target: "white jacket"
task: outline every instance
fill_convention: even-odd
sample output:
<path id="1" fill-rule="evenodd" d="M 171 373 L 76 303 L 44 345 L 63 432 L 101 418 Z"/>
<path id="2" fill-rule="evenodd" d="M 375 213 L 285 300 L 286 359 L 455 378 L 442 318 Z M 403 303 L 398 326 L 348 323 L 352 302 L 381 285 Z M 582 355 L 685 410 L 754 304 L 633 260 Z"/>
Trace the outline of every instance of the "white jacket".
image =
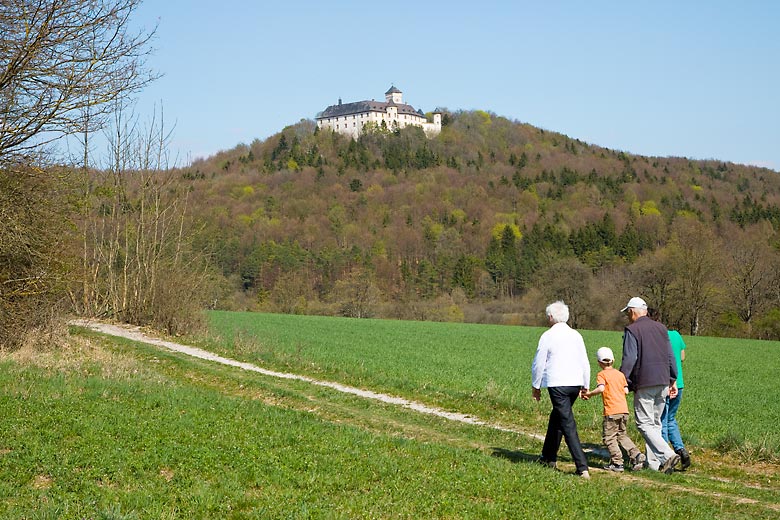
<path id="1" fill-rule="evenodd" d="M 539 340 L 538 346 L 532 366 L 532 384 L 533 388 L 573 386 L 589 388 L 590 378 L 590 365 L 588 361 L 584 341 L 580 333 L 570 327 L 565 323 L 557 323 L 543 333 Z"/>

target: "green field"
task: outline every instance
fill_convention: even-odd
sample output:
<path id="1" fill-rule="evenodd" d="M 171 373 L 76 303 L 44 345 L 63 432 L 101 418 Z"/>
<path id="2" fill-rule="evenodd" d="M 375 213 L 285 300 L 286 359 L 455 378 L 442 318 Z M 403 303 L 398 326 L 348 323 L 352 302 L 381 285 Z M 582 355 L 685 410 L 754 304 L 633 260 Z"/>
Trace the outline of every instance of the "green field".
<path id="1" fill-rule="evenodd" d="M 210 349 L 251 362 L 393 393 L 515 425 L 530 424 L 543 434 L 549 409 L 530 400 L 530 367 L 542 328 L 377 320 L 362 320 L 248 313 L 212 312 L 209 325 L 216 339 Z M 684 400 L 678 417 L 686 443 L 707 447 L 741 446 L 754 450 L 757 457 L 780 456 L 780 404 L 771 398 L 777 393 L 780 370 L 780 342 L 684 336 L 686 348 Z M 598 369 L 594 356 L 598 346 L 610 346 L 619 361 L 622 350 L 622 331 L 585 331 L 583 335 L 591 359 L 593 383 Z M 586 440 L 600 443 L 601 399 L 578 403 L 578 414 Z"/>
<path id="2" fill-rule="evenodd" d="M 0 518 L 485 518 L 780 518 L 780 474 L 777 463 L 777 405 L 760 396 L 771 394 L 779 344 L 690 338 L 686 377 L 690 389 L 680 419 L 695 457 L 689 472 L 668 476 L 646 471 L 616 475 L 594 470 L 590 483 L 576 478 L 564 447 L 562 471 L 553 471 L 533 464 L 542 444 L 531 436 L 458 423 L 298 381 L 274 378 L 190 358 L 154 347 L 74 329 L 70 347 L 55 352 L 0 354 Z M 398 395 L 485 419 L 522 431 L 541 433 L 550 403 L 534 403 L 529 396 L 529 367 L 540 329 L 228 313 L 211 313 L 212 338 L 197 342 L 221 353 L 263 365 Z M 599 402 L 591 401 L 575 405 L 583 436 L 591 448 L 599 444 Z M 620 333 L 584 332 L 589 353 L 602 344 L 618 347 Z M 592 453 L 589 460 L 595 469 L 604 461 Z M 749 365 L 750 378 L 734 377 Z"/>

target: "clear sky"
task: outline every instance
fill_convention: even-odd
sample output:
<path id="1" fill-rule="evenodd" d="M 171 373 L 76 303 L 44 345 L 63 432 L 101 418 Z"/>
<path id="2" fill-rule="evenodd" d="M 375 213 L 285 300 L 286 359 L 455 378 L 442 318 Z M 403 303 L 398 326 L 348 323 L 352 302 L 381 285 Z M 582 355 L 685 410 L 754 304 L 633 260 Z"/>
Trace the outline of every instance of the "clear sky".
<path id="1" fill-rule="evenodd" d="M 644 155 L 716 159 L 780 169 L 780 2 L 776 1 L 520 1 L 354 1 L 146 0 L 135 21 L 146 28 L 159 24 L 150 66 L 165 75 L 142 93 L 136 112 L 150 115 L 162 103 L 167 124 L 176 123 L 172 149 L 180 155 L 179 164 L 269 136 L 334 104 L 369 99 L 381 100 L 391 84 L 403 91 L 404 101 L 427 112 L 439 106 L 454 110 L 480 109 L 606 147 Z"/>

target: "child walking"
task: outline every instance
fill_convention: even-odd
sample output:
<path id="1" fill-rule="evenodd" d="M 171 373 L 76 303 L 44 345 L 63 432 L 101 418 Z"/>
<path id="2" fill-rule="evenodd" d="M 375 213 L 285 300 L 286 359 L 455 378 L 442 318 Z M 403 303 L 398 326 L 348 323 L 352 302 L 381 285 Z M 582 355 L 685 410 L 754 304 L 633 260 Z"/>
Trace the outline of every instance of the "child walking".
<path id="1" fill-rule="evenodd" d="M 619 472 L 624 471 L 622 448 L 627 452 L 632 470 L 639 470 L 643 468 L 646 458 L 631 440 L 627 434 L 627 426 L 629 414 L 626 397 L 629 391 L 625 376 L 618 370 L 613 368 L 614 358 L 612 350 L 608 347 L 600 347 L 596 354 L 601 371 L 597 375 L 597 386 L 594 390 L 581 394 L 584 400 L 596 395 L 602 394 L 604 408 L 603 429 L 603 441 L 609 451 L 611 459 L 609 465 L 603 467 L 607 470 Z"/>

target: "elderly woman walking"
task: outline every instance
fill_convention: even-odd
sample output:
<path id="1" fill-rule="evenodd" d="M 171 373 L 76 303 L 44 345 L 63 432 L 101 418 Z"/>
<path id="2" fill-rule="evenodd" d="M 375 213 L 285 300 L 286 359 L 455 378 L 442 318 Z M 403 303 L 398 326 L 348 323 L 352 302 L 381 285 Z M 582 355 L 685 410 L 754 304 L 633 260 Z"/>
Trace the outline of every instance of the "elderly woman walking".
<path id="1" fill-rule="evenodd" d="M 569 312 L 568 306 L 560 300 L 547 306 L 546 315 L 551 327 L 540 336 L 532 367 L 532 396 L 537 402 L 541 398 L 541 388 L 547 388 L 553 408 L 550 415 L 540 462 L 555 468 L 562 438 L 564 438 L 574 461 L 577 475 L 590 479 L 587 460 L 581 445 L 573 412 L 572 406 L 582 391 L 588 392 L 590 377 L 590 368 L 583 338 L 579 333 L 568 326 Z"/>

